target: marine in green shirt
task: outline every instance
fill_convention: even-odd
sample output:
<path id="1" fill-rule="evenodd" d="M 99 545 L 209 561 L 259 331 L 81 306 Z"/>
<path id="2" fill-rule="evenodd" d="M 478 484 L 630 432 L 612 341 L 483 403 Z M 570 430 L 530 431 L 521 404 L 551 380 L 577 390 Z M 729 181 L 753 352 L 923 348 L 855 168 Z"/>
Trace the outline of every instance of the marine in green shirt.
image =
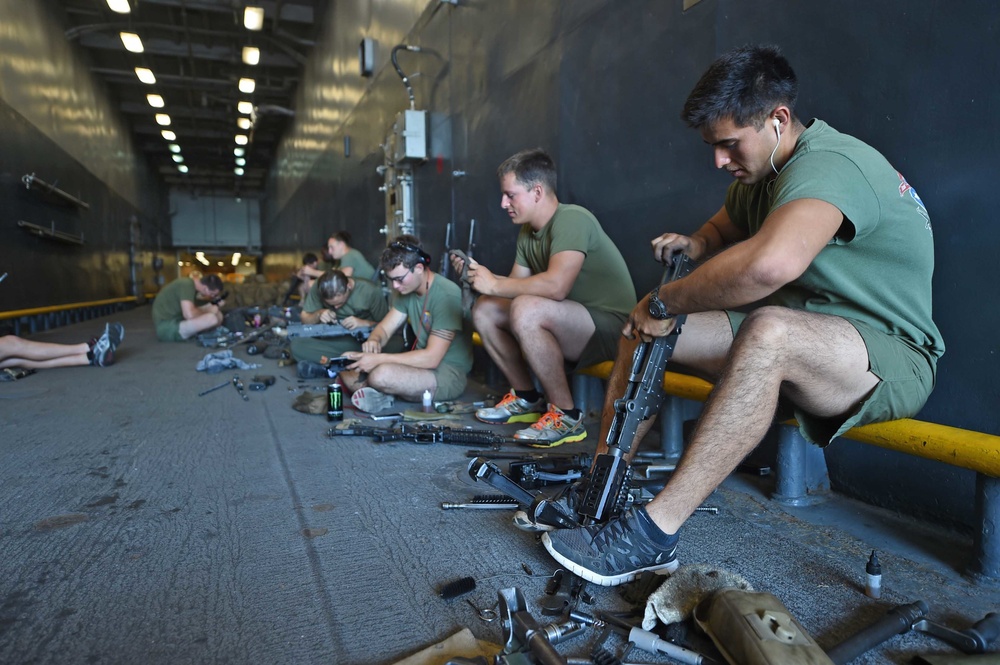
<path id="1" fill-rule="evenodd" d="M 222 323 L 223 319 L 219 304 L 212 303 L 222 292 L 223 284 L 218 275 L 211 274 L 200 277 L 181 278 L 169 283 L 157 294 L 152 306 L 152 316 L 157 336 L 160 341 L 184 341 L 199 333 L 216 327 Z M 208 302 L 201 305 L 195 305 L 196 296 Z"/>

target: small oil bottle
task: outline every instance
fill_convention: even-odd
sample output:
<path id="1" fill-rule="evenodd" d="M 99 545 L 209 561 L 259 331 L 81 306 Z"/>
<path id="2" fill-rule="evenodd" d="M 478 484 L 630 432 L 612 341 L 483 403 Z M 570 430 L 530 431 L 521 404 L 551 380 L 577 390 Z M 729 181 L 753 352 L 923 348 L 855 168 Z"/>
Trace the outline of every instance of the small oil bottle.
<path id="1" fill-rule="evenodd" d="M 423 392 L 422 397 L 422 411 L 425 413 L 431 413 L 434 411 L 433 404 L 433 398 L 431 393 L 429 389 Z"/>
<path id="2" fill-rule="evenodd" d="M 882 577 L 880 564 L 875 550 L 873 550 L 869 559 L 866 565 L 866 583 L 865 592 L 867 596 L 876 599 L 880 598 L 881 594 L 881 581 Z"/>

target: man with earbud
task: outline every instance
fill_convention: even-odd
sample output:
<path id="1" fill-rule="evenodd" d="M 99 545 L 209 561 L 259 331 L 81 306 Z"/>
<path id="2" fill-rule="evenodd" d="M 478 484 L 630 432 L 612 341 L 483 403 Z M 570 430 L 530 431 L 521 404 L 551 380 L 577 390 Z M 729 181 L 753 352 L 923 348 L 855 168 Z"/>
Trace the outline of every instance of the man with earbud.
<path id="1" fill-rule="evenodd" d="M 803 125 L 793 113 L 798 87 L 793 69 L 775 47 L 746 46 L 726 53 L 712 64 L 688 97 L 681 116 L 711 148 L 716 166 L 734 178 L 721 208 L 691 236 L 667 232 L 652 241 L 654 259 L 665 260 L 680 250 L 701 263 L 689 276 L 654 289 L 631 311 L 607 393 L 602 443 L 609 428 L 614 399 L 622 396 L 635 343 L 671 333 L 677 315 L 688 315 L 671 360 L 716 383 L 671 481 L 651 502 L 604 524 L 545 533 L 543 545 L 560 564 L 581 577 L 605 585 L 621 585 L 647 570 L 666 574 L 678 566 L 675 554 L 680 526 L 762 439 L 776 417 L 794 416 L 805 439 L 822 447 L 853 426 L 916 415 L 934 387 L 937 361 L 945 349 L 932 316 L 933 237 L 927 209 L 903 176 L 877 150 L 815 118 Z M 636 435 L 632 455 L 651 421 Z M 756 303 L 748 315 L 736 310 Z"/>
<path id="2" fill-rule="evenodd" d="M 418 240 L 409 234 L 397 237 L 383 252 L 379 265 L 396 293 L 389 310 L 362 345 L 362 352 L 350 352 L 343 354 L 356 362 L 338 376 L 352 393 L 352 403 L 362 411 L 375 412 L 391 407 L 394 395 L 418 403 L 427 390 L 435 400 L 453 400 L 461 395 L 472 367 L 471 332 L 463 314 L 460 287 L 431 270 L 431 257 L 421 248 Z M 407 322 L 416 335 L 412 347 L 399 353 L 386 353 L 386 347 L 392 337 Z"/>

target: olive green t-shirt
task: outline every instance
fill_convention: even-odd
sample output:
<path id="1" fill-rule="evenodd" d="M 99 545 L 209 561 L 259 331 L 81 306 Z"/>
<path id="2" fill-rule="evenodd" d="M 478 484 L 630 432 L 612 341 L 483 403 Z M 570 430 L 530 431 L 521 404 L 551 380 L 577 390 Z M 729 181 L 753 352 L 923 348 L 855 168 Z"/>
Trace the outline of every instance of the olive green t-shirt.
<path id="1" fill-rule="evenodd" d="M 337 269 L 342 269 L 350 266 L 353 270 L 353 276 L 371 280 L 374 276 L 376 271 L 359 250 L 352 248 L 338 261 L 335 261 L 333 267 Z"/>
<path id="2" fill-rule="evenodd" d="M 928 213 L 921 199 L 905 179 L 879 152 L 856 138 L 838 132 L 822 121 L 813 119 L 800 137 L 792 156 L 770 186 L 765 182 L 749 185 L 734 182 L 729 188 L 725 205 L 731 221 L 752 236 L 759 231 L 767 215 L 789 201 L 807 198 L 822 200 L 836 206 L 846 218 L 842 228 L 800 276 L 771 295 L 768 303 L 862 321 L 879 330 L 906 340 L 933 362 L 945 352 L 942 337 L 932 318 L 931 281 L 934 264 L 932 231 Z"/>
<path id="3" fill-rule="evenodd" d="M 154 324 L 172 320 L 180 321 L 184 319 L 181 302 L 187 300 L 193 303 L 196 297 L 196 288 L 192 278 L 180 278 L 168 284 L 157 294 L 152 305 L 152 315 Z"/>
<path id="4" fill-rule="evenodd" d="M 381 288 L 370 281 L 362 278 L 352 277 L 354 281 L 354 287 L 343 306 L 336 310 L 337 318 L 341 319 L 352 316 L 378 323 L 388 312 L 388 304 L 382 293 Z M 323 303 L 318 290 L 319 280 L 317 279 L 312 284 L 303 303 L 303 311 L 311 313 L 327 308 Z"/>
<path id="5" fill-rule="evenodd" d="M 582 252 L 585 256 L 583 264 L 567 298 L 588 307 L 628 315 L 637 302 L 635 291 L 627 265 L 618 249 L 601 227 L 597 219 L 586 209 L 576 205 L 560 204 L 550 221 L 537 233 L 528 225 L 522 226 L 518 235 L 515 262 L 537 274 L 547 270 L 550 258 L 558 252 L 570 250 Z"/>
<path id="6" fill-rule="evenodd" d="M 471 331 L 463 314 L 460 286 L 436 273 L 426 296 L 421 296 L 416 293 L 397 296 L 392 302 L 393 308 L 405 314 L 408 321 L 416 336 L 416 349 L 423 349 L 427 347 L 429 335 L 432 330 L 454 331 L 455 335 L 451 342 L 442 362 L 458 367 L 464 373 L 470 373 L 472 366 L 472 352 Z"/>

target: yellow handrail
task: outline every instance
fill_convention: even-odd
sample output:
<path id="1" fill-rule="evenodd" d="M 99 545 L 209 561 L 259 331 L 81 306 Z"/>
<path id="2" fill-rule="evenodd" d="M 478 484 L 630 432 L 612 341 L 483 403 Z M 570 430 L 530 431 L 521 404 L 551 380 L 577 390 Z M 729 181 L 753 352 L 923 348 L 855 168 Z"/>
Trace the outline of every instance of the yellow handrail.
<path id="1" fill-rule="evenodd" d="M 77 309 L 100 306 L 104 305 L 138 301 L 135 296 L 121 297 L 95 301 L 57 305 L 0 312 L 0 319 L 6 319 L 17 318 Z"/>

